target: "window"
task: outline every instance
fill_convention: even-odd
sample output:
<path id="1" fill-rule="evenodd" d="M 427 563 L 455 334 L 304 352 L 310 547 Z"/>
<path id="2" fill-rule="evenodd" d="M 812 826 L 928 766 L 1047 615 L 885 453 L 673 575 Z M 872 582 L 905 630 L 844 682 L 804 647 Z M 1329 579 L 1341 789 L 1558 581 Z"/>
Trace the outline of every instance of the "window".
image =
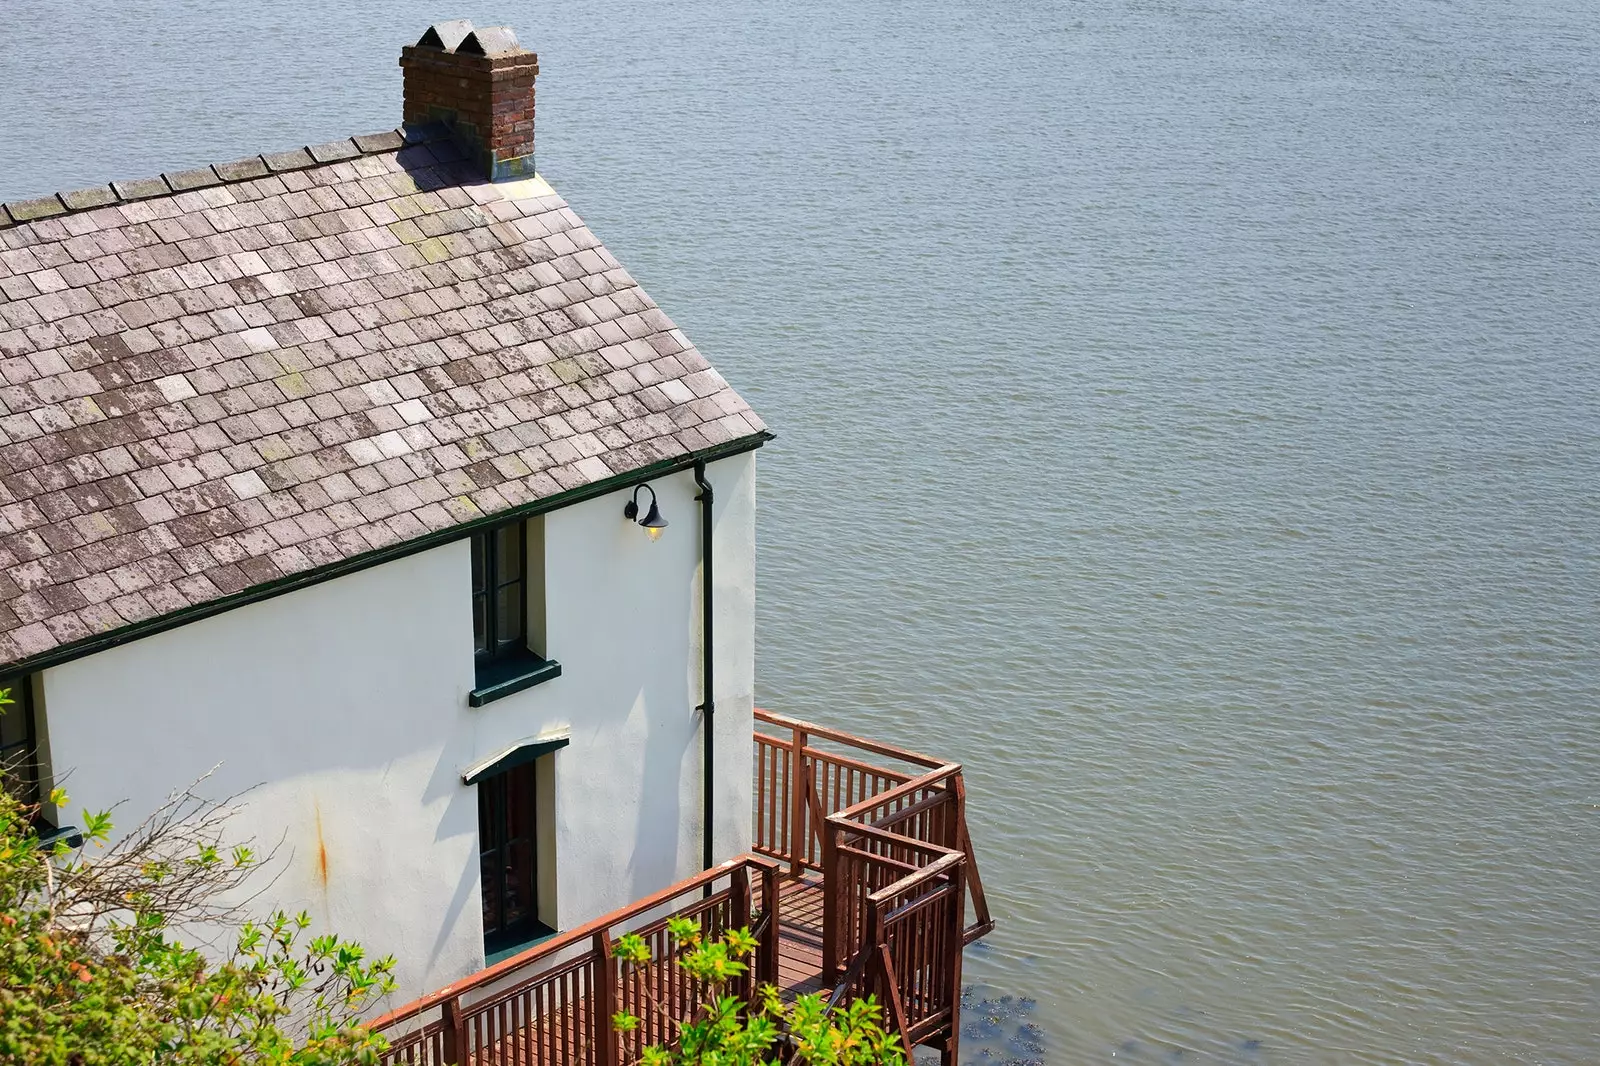
<path id="1" fill-rule="evenodd" d="M 526 654 L 527 606 L 526 571 L 527 552 L 525 524 L 520 522 L 472 536 L 473 597 L 475 652 L 480 663 Z"/>
<path id="2" fill-rule="evenodd" d="M 480 867 L 486 959 L 491 963 L 554 931 L 540 921 L 539 786 L 536 761 L 530 761 L 478 781 Z"/>
<path id="3" fill-rule="evenodd" d="M 471 538 L 471 572 L 476 682 L 468 703 L 477 707 L 560 675 L 560 665 L 545 655 L 544 608 L 544 542 L 542 517 L 536 517 L 475 534 Z"/>
<path id="4" fill-rule="evenodd" d="M 41 797 L 37 732 L 33 706 L 31 676 L 0 680 L 0 689 L 9 689 L 10 704 L 0 708 L 0 756 L 0 784 L 17 799 L 26 804 L 38 803 Z"/>

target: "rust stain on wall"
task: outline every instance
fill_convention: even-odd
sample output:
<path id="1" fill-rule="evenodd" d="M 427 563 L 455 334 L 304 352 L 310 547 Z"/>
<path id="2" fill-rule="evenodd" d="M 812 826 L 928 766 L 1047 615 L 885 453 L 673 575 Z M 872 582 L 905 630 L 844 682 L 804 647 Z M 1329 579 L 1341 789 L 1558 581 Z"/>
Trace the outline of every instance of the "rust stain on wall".
<path id="1" fill-rule="evenodd" d="M 315 821 L 317 844 L 318 873 L 323 887 L 326 888 L 328 883 L 328 866 L 327 851 L 323 835 L 319 803 L 314 803 Z"/>

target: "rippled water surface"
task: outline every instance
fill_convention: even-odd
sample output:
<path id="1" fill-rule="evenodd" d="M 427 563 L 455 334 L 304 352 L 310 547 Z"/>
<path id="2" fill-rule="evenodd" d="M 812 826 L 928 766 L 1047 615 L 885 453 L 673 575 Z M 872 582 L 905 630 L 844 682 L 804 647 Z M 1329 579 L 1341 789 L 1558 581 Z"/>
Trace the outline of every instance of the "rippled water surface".
<path id="1" fill-rule="evenodd" d="M 22 196 L 327 139 L 395 122 L 398 46 L 438 15 L 510 21 L 541 54 L 539 166 L 781 435 L 762 456 L 760 694 L 762 702 L 965 760 L 984 876 L 1002 927 L 968 962 L 985 995 L 1031 997 L 1050 1062 L 1600 1062 L 1600 9 L 1586 0 L 1194 0 L 1075 2 L 552 3 L 444 10 L 418 0 L 204 4 L 167 0 L 7 0 L 0 196 Z"/>

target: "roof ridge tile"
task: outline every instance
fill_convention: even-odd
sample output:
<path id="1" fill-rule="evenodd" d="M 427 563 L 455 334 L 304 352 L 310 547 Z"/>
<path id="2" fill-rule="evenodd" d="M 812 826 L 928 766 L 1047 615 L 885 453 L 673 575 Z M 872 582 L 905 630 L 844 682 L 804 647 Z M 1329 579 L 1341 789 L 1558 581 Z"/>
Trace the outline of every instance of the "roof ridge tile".
<path id="1" fill-rule="evenodd" d="M 111 186 L 121 200 L 128 202 L 155 198 L 166 195 L 174 190 L 170 188 L 164 178 L 158 177 L 134 179 L 126 181 L 112 181 Z"/>
<path id="2" fill-rule="evenodd" d="M 187 170 L 164 173 L 162 176 L 174 192 L 181 192 L 220 184 L 222 180 L 210 166 Z"/>
<path id="3" fill-rule="evenodd" d="M 233 184 L 294 170 L 301 170 L 351 159 L 394 152 L 409 144 L 433 142 L 448 134 L 448 129 L 439 123 L 356 135 L 329 143 L 246 157 L 236 161 L 165 173 L 159 176 L 121 181 L 29 199 L 0 202 L 0 230 L 44 219 L 115 205 L 157 198 L 211 186 Z"/>

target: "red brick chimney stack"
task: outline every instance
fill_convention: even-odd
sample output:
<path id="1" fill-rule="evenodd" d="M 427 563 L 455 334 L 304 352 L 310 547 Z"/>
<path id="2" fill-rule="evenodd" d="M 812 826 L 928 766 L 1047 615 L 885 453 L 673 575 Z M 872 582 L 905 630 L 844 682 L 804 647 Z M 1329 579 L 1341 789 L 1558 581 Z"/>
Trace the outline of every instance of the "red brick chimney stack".
<path id="1" fill-rule="evenodd" d="M 453 20 L 432 25 L 415 45 L 403 47 L 400 64 L 404 72 L 403 120 L 407 125 L 446 122 L 461 145 L 482 166 L 484 175 L 493 182 L 534 176 L 534 85 L 538 70 L 537 55 L 520 47 L 512 30 L 506 27 L 474 28 L 468 20 Z"/>

